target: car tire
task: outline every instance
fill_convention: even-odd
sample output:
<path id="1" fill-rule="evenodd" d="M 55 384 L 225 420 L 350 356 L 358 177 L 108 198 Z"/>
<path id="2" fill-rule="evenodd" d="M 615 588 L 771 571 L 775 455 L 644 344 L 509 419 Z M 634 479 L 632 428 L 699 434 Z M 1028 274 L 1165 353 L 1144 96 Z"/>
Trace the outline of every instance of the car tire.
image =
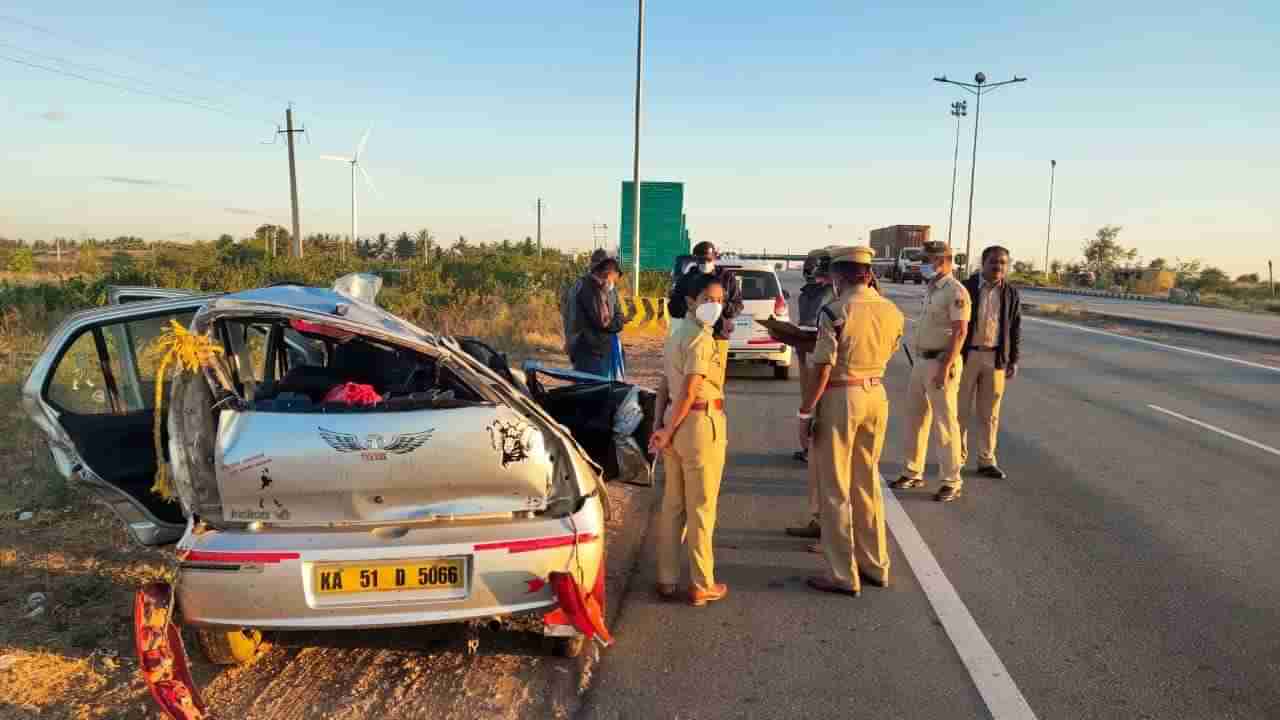
<path id="1" fill-rule="evenodd" d="M 211 629 L 196 629 L 197 641 L 203 654 L 208 661 L 217 665 L 243 665 L 252 661 L 266 646 L 262 640 L 261 632 L 256 630 L 245 630 L 223 631 Z"/>
<path id="2" fill-rule="evenodd" d="M 584 652 L 587 646 L 587 638 L 582 635 L 577 635 L 573 637 L 552 637 L 546 638 L 548 649 L 551 654 L 556 657 L 569 658 L 577 658 Z"/>
<path id="3" fill-rule="evenodd" d="M 773 366 L 773 375 L 775 380 L 790 380 L 790 367 L 787 365 L 782 365 L 781 364 Z"/>

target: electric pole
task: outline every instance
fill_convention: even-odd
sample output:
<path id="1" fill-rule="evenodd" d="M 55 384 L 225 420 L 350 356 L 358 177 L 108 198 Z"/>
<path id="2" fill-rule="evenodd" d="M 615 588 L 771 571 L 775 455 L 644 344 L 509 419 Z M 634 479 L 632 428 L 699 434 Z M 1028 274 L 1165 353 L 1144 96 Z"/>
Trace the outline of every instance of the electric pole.
<path id="1" fill-rule="evenodd" d="M 542 208 L 543 206 L 542 199 L 538 197 L 537 204 L 537 232 L 536 230 L 537 239 L 538 257 L 542 258 Z"/>
<path id="2" fill-rule="evenodd" d="M 951 246 L 952 234 L 952 228 L 954 220 L 955 196 L 958 168 L 958 151 L 960 139 L 961 118 L 967 116 L 967 101 L 961 100 L 951 104 L 950 114 L 956 118 L 956 134 L 955 149 L 953 155 L 953 178 L 951 192 L 951 198 L 947 240 L 948 245 Z"/>
<path id="3" fill-rule="evenodd" d="M 945 75 L 933 79 L 938 82 L 955 85 L 962 88 L 976 96 L 974 138 L 972 151 L 968 225 L 966 234 L 965 265 L 964 274 L 967 274 L 968 264 L 971 258 L 971 249 L 974 191 L 976 176 L 976 157 L 980 119 L 981 98 L 984 93 L 988 93 L 1000 87 L 1016 83 L 1025 82 L 1027 78 L 1014 76 L 1011 80 L 989 84 L 984 73 L 980 72 L 975 75 L 974 83 L 965 83 L 948 79 Z"/>
<path id="4" fill-rule="evenodd" d="M 1056 160 L 1051 160 L 1051 173 L 1049 194 L 1048 221 L 1046 235 L 1046 246 L 1044 271 L 1046 280 L 1048 279 L 1049 267 L 1049 252 L 1052 224 L 1053 199 L 1055 175 L 1056 171 Z"/>
<path id="5" fill-rule="evenodd" d="M 303 245 L 300 230 L 298 196 L 295 164 L 294 141 L 294 134 L 305 132 L 305 128 L 294 129 L 293 124 L 291 104 L 286 109 L 286 129 L 277 131 L 277 134 L 285 134 L 287 139 L 292 211 L 293 255 L 297 258 L 303 258 Z"/>

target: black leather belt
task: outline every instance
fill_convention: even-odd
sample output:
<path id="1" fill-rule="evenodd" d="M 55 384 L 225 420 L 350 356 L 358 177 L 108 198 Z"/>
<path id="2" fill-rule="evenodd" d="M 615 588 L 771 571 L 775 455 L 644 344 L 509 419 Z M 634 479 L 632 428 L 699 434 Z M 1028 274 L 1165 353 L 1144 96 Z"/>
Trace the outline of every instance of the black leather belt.
<path id="1" fill-rule="evenodd" d="M 937 359 L 945 355 L 948 351 L 944 350 L 922 350 L 921 354 L 923 358 L 928 360 Z"/>
<path id="2" fill-rule="evenodd" d="M 974 351 L 989 352 L 993 352 L 999 349 L 995 346 L 971 346 L 970 350 Z"/>

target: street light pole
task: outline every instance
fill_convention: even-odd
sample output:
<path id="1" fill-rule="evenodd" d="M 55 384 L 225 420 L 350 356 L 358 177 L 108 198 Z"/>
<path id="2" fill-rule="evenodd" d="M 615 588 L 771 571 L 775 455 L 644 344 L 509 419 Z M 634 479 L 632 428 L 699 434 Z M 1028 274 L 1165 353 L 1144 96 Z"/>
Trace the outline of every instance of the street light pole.
<path id="1" fill-rule="evenodd" d="M 1056 160 L 1051 160 L 1051 173 L 1049 194 L 1048 221 L 1046 235 L 1046 245 L 1044 271 L 1046 280 L 1048 279 L 1049 267 L 1049 253 L 1052 225 L 1053 200 L 1054 192 L 1054 184 L 1056 168 Z"/>
<path id="2" fill-rule="evenodd" d="M 633 241 L 632 245 L 633 259 L 633 296 L 638 297 L 640 293 L 640 254 L 641 208 L 640 149 L 641 109 L 642 92 L 641 87 L 644 28 L 644 0 L 637 0 L 637 33 L 633 156 Z"/>
<path id="3" fill-rule="evenodd" d="M 951 198 L 947 240 L 950 247 L 952 237 L 952 228 L 954 220 L 955 196 L 958 168 L 958 151 L 960 138 L 961 120 L 967 113 L 967 102 L 962 100 L 952 103 L 950 114 L 956 118 L 956 134 L 955 149 L 953 155 L 953 179 L 951 191 Z"/>
<path id="4" fill-rule="evenodd" d="M 980 72 L 975 75 L 974 83 L 966 83 L 947 79 L 946 75 L 933 78 L 938 82 L 954 85 L 962 88 L 976 97 L 973 150 L 971 164 L 971 174 L 969 198 L 969 213 L 966 236 L 965 265 L 964 274 L 967 274 L 967 268 L 971 255 L 971 249 L 974 194 L 976 177 L 976 157 L 980 120 L 981 97 L 984 93 L 988 93 L 1000 87 L 1026 81 L 1026 77 L 1019 77 L 1015 76 L 1010 80 L 989 84 L 984 73 Z"/>

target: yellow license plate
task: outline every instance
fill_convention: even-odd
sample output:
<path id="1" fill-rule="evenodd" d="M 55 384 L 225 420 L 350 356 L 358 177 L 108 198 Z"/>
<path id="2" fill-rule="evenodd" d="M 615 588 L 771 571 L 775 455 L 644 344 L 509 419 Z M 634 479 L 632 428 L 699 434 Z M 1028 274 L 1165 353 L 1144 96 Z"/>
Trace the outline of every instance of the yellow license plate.
<path id="1" fill-rule="evenodd" d="M 332 594 L 411 590 L 456 590 L 465 588 L 465 559 L 457 558 L 360 565 L 319 565 L 314 570 L 314 589 L 321 594 Z"/>

